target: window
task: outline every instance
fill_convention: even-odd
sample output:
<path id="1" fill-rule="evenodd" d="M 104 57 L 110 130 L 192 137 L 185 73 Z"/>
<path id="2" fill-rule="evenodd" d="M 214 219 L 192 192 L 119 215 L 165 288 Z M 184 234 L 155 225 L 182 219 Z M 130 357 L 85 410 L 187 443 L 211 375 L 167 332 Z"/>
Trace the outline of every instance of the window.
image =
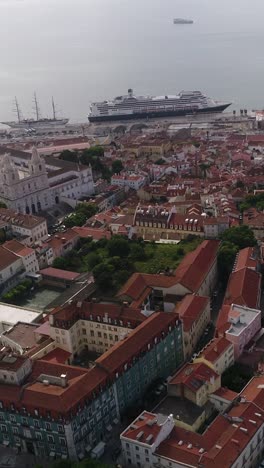
<path id="1" fill-rule="evenodd" d="M 39 422 L 38 420 L 34 420 L 34 425 L 37 429 L 38 428 L 40 427 Z"/>
<path id="2" fill-rule="evenodd" d="M 62 446 L 66 446 L 66 442 L 65 438 L 60 438 L 60 443 Z"/>
<path id="3" fill-rule="evenodd" d="M 62 425 L 58 425 L 58 432 L 63 433 L 64 431 L 63 426 Z"/>
<path id="4" fill-rule="evenodd" d="M 54 437 L 52 435 L 48 435 L 47 438 L 49 443 L 53 443 L 54 441 Z"/>
<path id="5" fill-rule="evenodd" d="M 46 425 L 46 429 L 50 431 L 51 429 L 51 424 L 47 422 Z"/>

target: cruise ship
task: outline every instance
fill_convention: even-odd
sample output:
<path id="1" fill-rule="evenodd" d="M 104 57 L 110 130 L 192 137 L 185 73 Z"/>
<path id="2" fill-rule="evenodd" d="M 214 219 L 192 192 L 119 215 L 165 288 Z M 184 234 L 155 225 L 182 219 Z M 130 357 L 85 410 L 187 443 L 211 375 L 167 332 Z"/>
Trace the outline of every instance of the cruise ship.
<path id="1" fill-rule="evenodd" d="M 118 121 L 124 120 L 158 118 L 191 115 L 202 113 L 217 113 L 222 112 L 232 103 L 219 102 L 207 97 L 199 91 L 182 91 L 177 95 L 155 96 L 137 96 L 133 94 L 133 90 L 129 89 L 127 95 L 119 96 L 111 101 L 96 102 L 91 104 L 90 113 L 87 118 L 91 122 Z"/>

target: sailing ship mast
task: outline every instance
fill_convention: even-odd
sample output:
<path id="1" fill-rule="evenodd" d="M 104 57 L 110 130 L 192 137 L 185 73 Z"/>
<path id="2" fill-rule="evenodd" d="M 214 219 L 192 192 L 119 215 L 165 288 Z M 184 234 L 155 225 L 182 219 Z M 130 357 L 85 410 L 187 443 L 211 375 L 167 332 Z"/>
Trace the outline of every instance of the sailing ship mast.
<path id="1" fill-rule="evenodd" d="M 53 118 L 55 120 L 57 120 L 56 113 L 56 109 L 54 101 L 54 99 L 52 96 L 52 104 Z"/>
<path id="2" fill-rule="evenodd" d="M 35 112 L 36 116 L 36 120 L 39 121 L 40 119 L 40 112 L 39 105 L 37 100 L 36 91 L 34 94 L 33 104 L 34 103 Z"/>
<path id="3" fill-rule="evenodd" d="M 17 97 L 15 97 L 15 102 L 14 100 L 15 107 L 14 111 L 16 112 L 18 122 L 21 123 L 22 119 L 21 113 L 17 99 Z"/>

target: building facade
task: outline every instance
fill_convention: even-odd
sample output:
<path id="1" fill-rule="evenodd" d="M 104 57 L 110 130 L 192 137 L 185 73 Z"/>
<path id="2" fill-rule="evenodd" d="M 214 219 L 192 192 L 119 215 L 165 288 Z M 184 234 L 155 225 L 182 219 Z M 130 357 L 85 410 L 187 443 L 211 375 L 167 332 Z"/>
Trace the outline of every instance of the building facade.
<path id="1" fill-rule="evenodd" d="M 0 174 L 0 199 L 6 204 L 8 208 L 12 209 L 19 213 L 34 214 L 44 211 L 46 211 L 61 201 L 74 200 L 78 200 L 83 196 L 92 194 L 94 191 L 94 187 L 91 167 L 81 166 L 73 164 L 68 164 L 50 157 L 45 160 L 39 155 L 37 149 L 33 147 L 31 156 L 27 153 L 20 152 L 18 156 L 12 153 L 11 155 L 6 154 L 1 158 L 0 165 L 1 169 Z"/>

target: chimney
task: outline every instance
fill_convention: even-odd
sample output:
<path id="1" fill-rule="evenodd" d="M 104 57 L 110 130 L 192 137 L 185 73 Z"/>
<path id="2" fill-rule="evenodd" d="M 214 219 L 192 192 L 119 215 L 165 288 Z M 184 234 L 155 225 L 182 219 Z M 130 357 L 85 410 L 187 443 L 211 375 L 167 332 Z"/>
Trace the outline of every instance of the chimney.
<path id="1" fill-rule="evenodd" d="M 64 389 L 67 385 L 67 375 L 65 374 L 61 374 L 60 377 L 62 386 Z"/>

